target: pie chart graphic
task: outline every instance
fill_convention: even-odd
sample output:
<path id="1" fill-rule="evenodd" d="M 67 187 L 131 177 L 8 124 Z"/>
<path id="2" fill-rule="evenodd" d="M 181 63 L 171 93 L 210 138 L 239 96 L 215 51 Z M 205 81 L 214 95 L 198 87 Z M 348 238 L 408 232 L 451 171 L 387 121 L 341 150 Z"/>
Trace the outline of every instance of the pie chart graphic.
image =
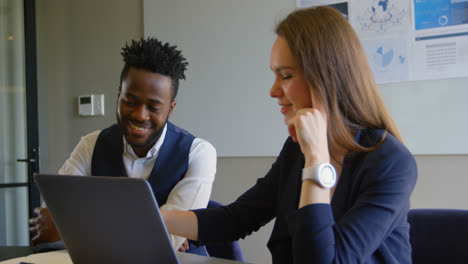
<path id="1" fill-rule="evenodd" d="M 386 49 L 382 46 L 379 46 L 376 51 L 375 55 L 373 56 L 374 60 L 374 62 L 378 67 L 385 68 L 391 64 L 394 56 L 394 50 L 392 49 Z"/>

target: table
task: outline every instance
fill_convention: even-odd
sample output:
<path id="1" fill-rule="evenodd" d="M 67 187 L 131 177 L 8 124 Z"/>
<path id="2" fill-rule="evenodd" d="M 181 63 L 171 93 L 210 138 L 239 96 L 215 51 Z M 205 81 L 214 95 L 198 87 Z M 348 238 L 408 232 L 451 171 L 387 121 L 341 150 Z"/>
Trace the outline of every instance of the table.
<path id="1" fill-rule="evenodd" d="M 43 253 L 33 254 L 23 257 L 15 258 L 0 262 L 0 264 L 17 264 L 21 262 L 31 263 L 38 264 L 73 264 L 66 250 L 60 250 Z M 187 263 L 194 264 L 230 264 L 243 263 L 236 261 L 217 258 L 201 256 L 187 253 L 176 252 L 177 256 L 181 264 Z"/>
<path id="2" fill-rule="evenodd" d="M 29 246 L 0 246 L 0 262 L 6 260 L 23 256 L 25 256 L 36 253 L 38 252 L 35 247 Z"/>

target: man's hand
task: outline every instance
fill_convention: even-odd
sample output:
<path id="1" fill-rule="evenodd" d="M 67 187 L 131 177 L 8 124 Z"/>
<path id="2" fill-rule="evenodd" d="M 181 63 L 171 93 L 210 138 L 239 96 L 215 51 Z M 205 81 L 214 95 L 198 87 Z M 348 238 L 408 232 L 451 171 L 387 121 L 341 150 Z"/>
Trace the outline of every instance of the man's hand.
<path id="1" fill-rule="evenodd" d="M 60 235 L 51 217 L 48 209 L 44 207 L 38 207 L 33 210 L 37 216 L 36 218 L 31 218 L 29 221 L 29 230 L 32 236 L 31 243 L 32 245 L 36 245 L 40 243 L 53 242 L 57 241 L 61 239 Z"/>
<path id="2" fill-rule="evenodd" d="M 189 247 L 188 240 L 185 240 L 178 250 L 180 252 L 184 252 L 189 249 Z"/>

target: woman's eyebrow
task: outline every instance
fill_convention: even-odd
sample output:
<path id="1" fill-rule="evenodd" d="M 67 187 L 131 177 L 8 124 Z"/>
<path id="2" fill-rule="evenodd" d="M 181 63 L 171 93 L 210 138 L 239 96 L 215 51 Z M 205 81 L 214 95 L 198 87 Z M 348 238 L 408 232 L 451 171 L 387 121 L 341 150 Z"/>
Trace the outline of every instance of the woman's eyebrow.
<path id="1" fill-rule="evenodd" d="M 270 67 L 272 71 L 277 72 L 279 72 L 286 69 L 293 70 L 294 70 L 294 67 L 290 66 L 281 66 L 277 67 L 274 69 Z"/>

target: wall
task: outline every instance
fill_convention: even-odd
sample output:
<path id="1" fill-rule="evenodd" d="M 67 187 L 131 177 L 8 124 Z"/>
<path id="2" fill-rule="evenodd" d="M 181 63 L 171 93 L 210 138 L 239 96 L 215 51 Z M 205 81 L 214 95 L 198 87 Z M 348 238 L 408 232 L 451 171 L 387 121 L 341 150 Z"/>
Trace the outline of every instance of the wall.
<path id="1" fill-rule="evenodd" d="M 287 134 L 283 127 L 282 116 L 277 114 L 279 110 L 277 100 L 273 100 L 267 96 L 274 77 L 268 66 L 270 48 L 275 39 L 274 28 L 275 24 L 297 6 L 295 0 L 199 0 L 195 1 L 177 0 L 144 0 L 144 36 L 156 35 L 181 47 L 190 63 L 185 83 L 186 91 L 178 96 L 179 107 L 171 119 L 177 124 L 183 124 L 185 129 L 198 133 L 217 146 L 219 156 L 228 157 L 259 156 L 275 156 Z M 468 95 L 466 85 L 468 78 L 453 78 L 421 81 L 411 81 L 390 83 L 380 86 L 384 100 L 395 121 L 398 125 L 410 151 L 415 154 L 468 154 L 468 141 L 460 141 L 468 127 L 466 99 Z M 435 40 L 418 42 L 419 49 L 426 55 L 426 47 Z M 438 44 L 455 45 L 454 40 L 440 39 Z M 376 40 L 362 39 L 364 46 L 373 46 Z M 353 7 L 359 1 L 350 1 L 350 13 L 356 12 Z M 443 141 L 432 141 L 441 134 L 447 135 Z M 468 51 L 463 45 L 459 45 L 460 55 Z M 375 37 L 389 37 L 389 35 L 375 32 Z M 412 17 L 405 13 L 402 23 Z M 453 65 L 446 65 L 440 69 L 452 69 Z M 462 65 L 464 60 L 462 56 L 456 60 Z M 420 64 L 417 68 L 432 70 Z M 364 34 L 372 34 L 372 31 L 360 31 Z M 217 129 L 212 129 L 212 123 L 217 124 Z M 396 75 L 393 71 L 384 75 Z M 349 18 L 356 23 L 357 17 Z M 435 111 L 433 106 L 442 106 Z M 207 117 L 200 120 L 199 115 Z M 406 1 L 408 8 L 411 1 Z M 394 66 L 387 66 L 387 70 Z M 232 140 L 226 141 L 226 137 Z"/>
<path id="2" fill-rule="evenodd" d="M 283 117 L 279 113 L 278 101 L 267 96 L 275 77 L 269 66 L 270 49 L 276 37 L 274 33 L 274 23 L 292 10 L 294 6 L 294 0 L 199 0 L 195 1 L 177 0 L 144 0 L 144 36 L 157 36 L 172 43 L 176 43 L 182 50 L 189 62 L 187 78 L 184 82 L 185 91 L 178 96 L 178 110 L 172 116 L 172 122 L 183 125 L 187 130 L 200 135 L 216 146 L 218 155 L 223 157 L 274 156 L 282 146 L 282 139 L 286 138 L 288 132 L 283 129 Z M 213 124 L 217 125 L 217 129 L 212 129 Z M 206 117 L 201 120 L 199 116 Z"/>
<path id="3" fill-rule="evenodd" d="M 90 131 L 101 128 L 115 120 L 115 102 L 117 94 L 118 77 L 122 66 L 120 49 L 126 40 L 143 36 L 142 2 L 131 0 L 121 1 L 105 0 L 96 1 L 88 0 L 77 1 L 69 0 L 37 0 L 38 25 L 38 57 L 39 115 L 41 155 L 41 172 L 56 172 L 77 143 L 80 137 Z M 433 207 L 456 208 L 468 209 L 468 197 L 464 195 L 468 180 L 465 176 L 468 169 L 468 155 L 425 155 L 416 157 L 419 169 L 419 179 L 412 198 L 412 207 L 426 208 Z M 256 179 L 263 176 L 274 161 L 275 157 L 240 157 L 238 158 L 219 158 L 217 177 L 214 184 L 212 198 L 223 203 L 231 202 L 240 194 L 255 183 Z M 271 222 L 267 227 L 240 242 L 247 260 L 252 263 L 271 263 L 271 257 L 265 246 L 272 226 Z M 106 113 L 104 117 L 94 118 L 77 117 L 77 95 L 89 93 L 105 93 Z M 184 92 L 185 87 L 181 86 L 180 93 Z"/>
<path id="4" fill-rule="evenodd" d="M 115 122 L 115 111 L 120 74 L 123 64 L 120 53 L 122 47 L 127 40 L 139 38 L 143 35 L 142 20 L 142 1 L 118 0 L 82 0 L 78 1 L 68 0 L 42 0 L 36 1 L 37 25 L 37 52 L 38 74 L 40 150 L 42 172 L 56 172 L 77 143 L 82 135 L 104 127 Z M 81 94 L 103 93 L 105 98 L 105 117 L 80 117 L 77 113 L 77 97 Z"/>

